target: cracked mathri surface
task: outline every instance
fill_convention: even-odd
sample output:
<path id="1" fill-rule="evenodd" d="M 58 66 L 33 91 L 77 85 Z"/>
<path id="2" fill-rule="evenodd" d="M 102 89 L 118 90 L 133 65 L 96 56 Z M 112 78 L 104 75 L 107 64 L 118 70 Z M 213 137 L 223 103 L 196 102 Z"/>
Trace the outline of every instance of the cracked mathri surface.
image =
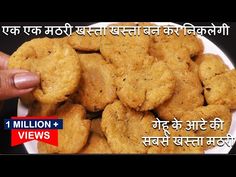
<path id="1" fill-rule="evenodd" d="M 150 110 L 158 106 L 171 97 L 174 91 L 175 85 L 175 79 L 173 74 L 171 70 L 167 66 L 164 62 L 160 61 L 161 62 L 154 62 L 151 64 L 146 66 L 141 69 L 137 70 L 132 70 L 128 71 L 124 74 L 116 79 L 117 94 L 122 103 L 127 106 L 133 108 L 138 111 L 145 111 Z"/>
<path id="2" fill-rule="evenodd" d="M 147 112 L 137 112 L 126 107 L 122 105 L 120 101 L 115 101 L 114 103 L 107 106 L 103 112 L 101 126 L 113 153 L 146 153 L 148 149 L 142 143 L 142 136 L 151 136 L 152 127 L 152 123 L 155 119 L 151 113 Z"/>
<path id="3" fill-rule="evenodd" d="M 224 64 L 223 60 L 218 56 L 216 55 L 208 54 L 204 54 L 197 59 L 197 63 L 199 64 L 199 76 L 204 86 L 204 95 L 207 103 L 210 104 L 224 105 L 231 109 L 236 109 L 236 70 L 230 70 L 228 66 Z"/>
<path id="4" fill-rule="evenodd" d="M 198 74 L 198 65 L 191 60 L 191 56 L 195 56 L 201 54 L 203 50 L 201 43 L 201 41 L 194 36 L 184 36 L 182 33 L 180 37 L 172 36 L 167 36 L 162 33 L 158 36 L 153 36 L 149 51 L 151 55 L 164 62 L 165 62 L 174 74 L 176 81 L 176 85 L 174 93 L 172 97 L 161 105 L 155 108 L 155 110 L 161 118 L 167 120 L 171 120 L 180 112 L 190 110 L 203 105 L 204 99 L 202 93 L 202 86 Z"/>
<path id="5" fill-rule="evenodd" d="M 153 129 L 152 124 L 156 120 L 154 116 L 149 112 L 138 112 L 126 107 L 122 105 L 120 101 L 117 101 L 112 104 L 108 105 L 105 109 L 103 113 L 101 126 L 113 153 L 143 153 L 141 154 L 149 153 L 153 153 L 157 154 L 162 153 L 203 153 L 204 150 L 203 147 L 195 147 L 190 144 L 190 146 L 185 145 L 181 146 L 176 146 L 173 142 L 173 137 L 185 136 L 186 137 L 194 137 L 197 135 L 192 131 L 185 131 L 183 127 L 181 130 L 177 131 L 171 128 L 171 125 L 169 125 L 170 138 L 169 142 L 169 146 L 163 147 L 159 141 L 158 146 L 152 144 L 145 147 L 142 141 L 142 137 L 164 137 L 164 133 L 163 130 Z"/>
<path id="6" fill-rule="evenodd" d="M 199 77 L 203 83 L 205 83 L 210 79 L 216 76 L 224 73 L 228 71 L 230 71 L 229 70 L 228 66 L 224 64 L 223 60 L 217 55 L 211 54 L 202 54 L 204 55 L 200 55 L 196 60 L 196 63 L 199 64 Z"/>
<path id="7" fill-rule="evenodd" d="M 85 110 L 81 105 L 77 104 L 73 104 L 67 103 L 61 107 L 57 110 L 56 114 L 58 117 L 63 119 L 63 129 L 59 130 L 58 131 L 58 146 L 54 146 L 46 143 L 40 142 L 38 144 L 38 149 L 39 153 L 76 153 L 80 151 L 85 145 L 89 136 L 90 128 L 91 121 L 85 118 L 86 115 Z"/>
<path id="8" fill-rule="evenodd" d="M 77 53 L 75 51 L 72 47 L 61 40 L 45 38 L 38 38 L 25 43 L 17 49 L 17 51 L 12 54 L 9 59 L 9 68 L 25 69 L 38 74 L 41 80 L 40 86 L 37 87 L 33 92 L 34 97 L 40 102 L 45 103 L 54 103 L 61 102 L 67 99 L 68 95 L 69 95 L 76 91 L 80 78 L 80 65 Z"/>
<path id="9" fill-rule="evenodd" d="M 232 109 L 236 109 L 236 70 L 231 70 L 231 71 L 218 75 L 209 80 L 204 86 L 204 92 L 205 98 L 208 104 L 214 104 L 225 105 L 229 108 Z"/>
<path id="10" fill-rule="evenodd" d="M 189 54 L 189 57 L 192 57 L 200 55 L 202 52 L 203 54 L 204 47 L 202 42 L 201 39 L 200 39 L 192 34 L 190 35 L 185 35 L 184 30 L 181 30 L 177 33 L 179 34 L 178 36 L 175 32 L 171 35 L 166 35 L 163 28 L 161 28 L 160 31 L 160 35 L 155 35 L 151 36 L 152 40 L 157 46 L 154 47 L 160 47 L 158 48 L 162 50 L 159 53 L 159 57 L 166 57 L 164 56 L 169 54 L 165 52 L 165 49 L 171 48 L 176 50 L 181 48 L 181 49 L 185 48 Z M 170 55 L 173 54 L 175 53 L 170 53 Z"/>
<path id="11" fill-rule="evenodd" d="M 168 100 L 155 109 L 160 117 L 166 120 L 173 120 L 174 117 L 178 117 L 179 113 L 184 112 L 188 110 L 191 110 L 198 107 L 203 105 L 204 99 L 202 94 L 201 94 L 203 89 L 202 88 L 200 81 L 198 77 L 195 73 L 187 71 L 183 71 L 179 72 L 180 71 L 176 71 L 172 73 L 174 73 L 176 81 L 176 84 L 173 96 Z"/>
<path id="12" fill-rule="evenodd" d="M 116 93 L 115 80 L 114 82 L 115 76 L 114 71 L 111 64 L 106 63 L 102 56 L 99 54 L 94 54 L 79 54 L 79 57 L 81 65 L 81 72 L 82 70 L 80 84 L 78 89 L 78 93 L 75 99 L 78 103 L 82 104 L 86 109 L 92 112 L 103 110 L 107 104 L 112 103 L 116 98 Z"/>
<path id="13" fill-rule="evenodd" d="M 116 68 L 120 70 L 124 71 L 132 69 L 136 69 L 142 67 L 149 60 L 153 60 L 153 57 L 146 57 L 148 56 L 148 52 L 150 41 L 150 36 L 144 34 L 140 32 L 140 35 L 132 36 L 128 34 L 124 35 L 118 35 L 116 36 L 109 33 L 105 36 L 102 36 L 100 50 L 101 54 L 104 56 L 105 60 L 112 64 Z M 132 26 L 136 26 L 136 24 L 134 23 L 117 23 L 119 24 L 114 24 L 110 26 L 121 26 L 125 25 Z"/>

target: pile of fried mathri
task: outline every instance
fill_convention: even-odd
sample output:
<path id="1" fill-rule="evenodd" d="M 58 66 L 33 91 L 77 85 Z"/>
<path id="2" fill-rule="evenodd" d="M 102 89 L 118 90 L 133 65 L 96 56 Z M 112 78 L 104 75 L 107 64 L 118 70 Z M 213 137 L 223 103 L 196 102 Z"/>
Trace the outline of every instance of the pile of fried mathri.
<path id="1" fill-rule="evenodd" d="M 29 109 L 29 116 L 46 116 L 55 115 L 63 119 L 63 129 L 59 131 L 59 146 L 53 146 L 39 141 L 38 146 L 39 153 L 107 154 L 128 153 L 138 154 L 157 153 L 204 153 L 205 149 L 213 148 L 204 141 L 204 146 L 176 146 L 171 140 L 168 146 L 157 145 L 143 146 L 142 137 L 163 137 L 165 133 L 152 127 L 152 123 L 156 120 L 156 115 L 160 120 L 169 121 L 169 137 L 217 137 L 226 136 L 230 129 L 232 118 L 231 111 L 236 108 L 236 71 L 230 69 L 217 54 L 205 54 L 203 42 L 195 35 L 185 35 L 182 29 L 179 34 L 165 35 L 163 32 L 164 28 L 160 28 L 160 35 L 146 35 L 142 33 L 138 36 L 121 35 L 115 36 L 109 33 L 104 36 L 89 35 L 81 36 L 74 32 L 71 36 L 62 38 L 37 38 L 23 44 L 12 54 L 9 60 L 9 67 L 25 69 L 38 74 L 41 79 L 40 85 L 29 94 L 22 96 L 21 100 Z M 197 130 L 186 131 L 186 121 L 199 121 L 203 119 L 211 122 L 217 117 L 224 121 L 223 129 L 216 131 L 209 129 L 205 131 Z M 118 23 L 110 26 L 142 26 L 152 26 L 156 24 L 148 23 Z M 171 123 L 174 119 L 184 122 L 181 130 L 174 129 Z"/>

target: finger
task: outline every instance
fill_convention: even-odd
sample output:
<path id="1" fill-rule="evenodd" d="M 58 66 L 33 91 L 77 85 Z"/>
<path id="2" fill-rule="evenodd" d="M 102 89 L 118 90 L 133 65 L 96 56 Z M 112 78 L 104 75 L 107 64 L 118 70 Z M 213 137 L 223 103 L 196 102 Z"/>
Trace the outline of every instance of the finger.
<path id="1" fill-rule="evenodd" d="M 7 66 L 9 55 L 6 54 L 2 52 L 0 52 L 0 69 L 7 69 Z"/>
<path id="2" fill-rule="evenodd" d="M 23 70 L 18 70 L 20 69 L 16 70 L 1 70 L 0 73 L 0 100 L 3 100 L 15 97 L 17 97 L 30 92 L 36 87 L 38 86 L 40 82 L 40 78 L 36 74 Z"/>

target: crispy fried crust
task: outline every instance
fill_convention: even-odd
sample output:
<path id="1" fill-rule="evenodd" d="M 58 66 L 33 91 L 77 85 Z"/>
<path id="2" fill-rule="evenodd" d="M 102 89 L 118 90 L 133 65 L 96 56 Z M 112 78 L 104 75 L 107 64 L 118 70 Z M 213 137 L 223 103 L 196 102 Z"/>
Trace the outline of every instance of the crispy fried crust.
<path id="1" fill-rule="evenodd" d="M 236 70 L 230 70 L 228 66 L 224 64 L 222 59 L 219 56 L 211 54 L 204 54 L 197 59 L 197 63 L 199 64 L 199 76 L 204 86 L 204 95 L 207 103 L 210 104 L 224 105 L 231 109 L 236 109 Z"/>
<path id="2" fill-rule="evenodd" d="M 33 92 L 34 97 L 40 102 L 49 104 L 53 103 L 57 103 L 66 100 L 68 95 L 72 93 L 76 90 L 79 83 L 80 77 L 80 66 L 78 56 L 76 52 L 67 44 L 61 41 L 56 39 L 42 38 L 38 38 L 25 43 L 20 47 L 19 47 L 17 51 L 13 53 L 9 59 L 9 68 L 16 68 L 25 69 L 40 75 L 41 81 L 40 86 L 36 88 Z"/>
<path id="3" fill-rule="evenodd" d="M 114 81 L 115 77 L 115 75 L 113 69 L 111 65 L 106 63 L 101 55 L 97 54 L 81 54 L 79 55 L 82 71 L 81 81 L 78 90 L 78 95 L 75 99 L 80 103 L 88 110 L 92 112 L 103 110 L 107 104 L 112 103 L 116 98 L 116 89 Z"/>
<path id="4" fill-rule="evenodd" d="M 39 153 L 76 153 L 80 151 L 83 148 L 87 141 L 89 135 L 90 127 L 90 120 L 86 119 L 85 116 L 85 111 L 83 107 L 81 105 L 77 104 L 65 104 L 65 105 L 59 108 L 56 115 L 58 116 L 58 117 L 63 119 L 63 129 L 58 131 L 58 138 L 59 136 L 58 143 L 59 143 L 58 147 L 44 143 L 40 142 L 38 144 L 38 149 Z"/>
<path id="5" fill-rule="evenodd" d="M 232 70 L 222 74 L 218 75 L 214 77 L 205 83 L 204 92 L 205 98 L 208 104 L 215 104 L 224 105 L 231 109 L 236 109 L 236 70 Z"/>
<path id="6" fill-rule="evenodd" d="M 101 42 L 100 52 L 108 62 L 112 63 L 116 68 L 127 70 L 128 69 L 136 69 L 143 66 L 143 64 L 149 60 L 153 60 L 153 57 L 146 57 L 148 56 L 148 52 L 150 41 L 150 37 L 141 33 L 140 36 L 131 36 L 127 35 L 123 36 L 124 35 L 115 36 L 109 33 L 107 35 L 102 37 Z M 133 26 L 137 26 L 134 24 L 117 24 L 111 26 L 120 26 L 124 25 Z"/>
<path id="7" fill-rule="evenodd" d="M 102 116 L 102 124 L 101 122 L 102 129 L 105 135 L 113 153 L 146 153 L 148 148 L 145 147 L 142 143 L 142 136 L 150 136 L 151 126 L 153 120 L 155 120 L 153 114 L 146 112 L 137 112 L 123 106 L 120 101 L 117 101 L 112 104 L 108 105 L 105 109 Z"/>
<path id="8" fill-rule="evenodd" d="M 160 35 L 156 36 L 152 36 L 152 39 L 155 44 L 163 48 L 165 46 L 169 46 L 169 47 L 177 49 L 184 48 L 187 50 L 191 57 L 197 56 L 203 53 L 204 47 L 202 42 L 198 37 L 193 35 L 194 34 L 188 35 L 184 35 L 184 30 L 180 30 L 179 32 L 179 36 L 178 37 L 176 33 L 174 33 L 171 35 L 165 35 L 164 30 L 165 29 L 161 28 L 160 33 Z M 165 55 L 164 52 L 163 55 Z"/>
<path id="9" fill-rule="evenodd" d="M 210 79 L 216 76 L 224 73 L 229 71 L 229 70 L 228 66 L 224 64 L 223 60 L 218 56 L 213 54 L 202 54 L 204 55 L 200 55 L 196 60 L 196 63 L 199 64 L 199 76 L 202 82 L 204 83 L 208 81 Z"/>
<path id="10" fill-rule="evenodd" d="M 173 120 L 173 118 L 177 116 L 180 112 L 182 112 L 196 108 L 203 105 L 204 101 L 204 99 L 201 93 L 202 93 L 202 87 L 197 75 L 195 73 L 187 71 L 185 71 L 180 72 L 173 72 L 176 77 L 176 85 L 174 93 L 172 97 L 161 105 L 159 107 L 155 108 L 155 110 L 161 118 L 165 119 L 166 120 Z"/>
<path id="11" fill-rule="evenodd" d="M 154 62 L 154 63 L 141 69 L 128 71 L 124 75 L 117 77 L 116 82 L 117 90 L 117 94 L 122 103 L 138 111 L 145 111 L 150 110 L 158 106 L 171 97 L 174 91 L 175 85 L 175 77 L 171 71 L 164 62 Z"/>
<path id="12" fill-rule="evenodd" d="M 153 36 L 149 51 L 151 55 L 155 56 L 159 60 L 165 62 L 174 74 L 176 81 L 176 85 L 174 93 L 172 97 L 161 105 L 154 109 L 160 117 L 166 120 L 171 120 L 180 112 L 190 110 L 203 105 L 204 101 L 203 95 L 201 94 L 203 89 L 198 75 L 198 65 L 191 60 L 191 57 L 201 54 L 203 50 L 200 40 L 194 36 L 184 36 L 182 31 L 179 37 L 175 36 L 177 35 L 168 36 L 161 33 L 160 36 Z"/>

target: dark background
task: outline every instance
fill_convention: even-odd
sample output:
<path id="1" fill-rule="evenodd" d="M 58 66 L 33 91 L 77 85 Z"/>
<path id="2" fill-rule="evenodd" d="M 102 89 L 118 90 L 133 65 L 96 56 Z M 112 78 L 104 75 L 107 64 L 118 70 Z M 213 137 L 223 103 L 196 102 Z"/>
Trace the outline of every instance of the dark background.
<path id="1" fill-rule="evenodd" d="M 0 154 L 26 154 L 27 152 L 23 145 L 12 147 L 10 145 L 10 132 L 3 130 L 3 119 L 11 117 L 16 115 L 17 107 L 17 99 L 12 99 L 4 102 L 3 107 L 0 111 Z M 235 66 L 236 62 L 236 22 L 225 22 L 231 27 L 229 32 L 229 36 L 215 35 L 217 36 L 205 36 L 218 46 L 230 59 Z M 28 36 L 22 33 L 22 34 L 15 36 L 6 36 L 0 32 L 0 51 L 4 52 L 8 54 L 12 54 L 21 44 L 35 37 L 36 36 Z M 0 22 L 0 26 L 15 25 L 41 25 L 39 26 L 46 25 L 64 25 L 64 22 L 58 23 L 60 22 L 41 22 L 43 23 L 35 22 Z M 74 23 L 70 22 L 71 25 L 80 25 L 78 26 L 94 24 L 91 22 L 78 22 Z M 212 22 L 190 22 L 195 25 L 209 26 Z M 229 153 L 236 154 L 236 144 Z M 221 25 L 223 22 L 213 22 L 215 25 Z M 181 22 L 177 22 L 175 23 L 184 24 Z M 36 37 L 44 37 L 42 35 Z"/>

